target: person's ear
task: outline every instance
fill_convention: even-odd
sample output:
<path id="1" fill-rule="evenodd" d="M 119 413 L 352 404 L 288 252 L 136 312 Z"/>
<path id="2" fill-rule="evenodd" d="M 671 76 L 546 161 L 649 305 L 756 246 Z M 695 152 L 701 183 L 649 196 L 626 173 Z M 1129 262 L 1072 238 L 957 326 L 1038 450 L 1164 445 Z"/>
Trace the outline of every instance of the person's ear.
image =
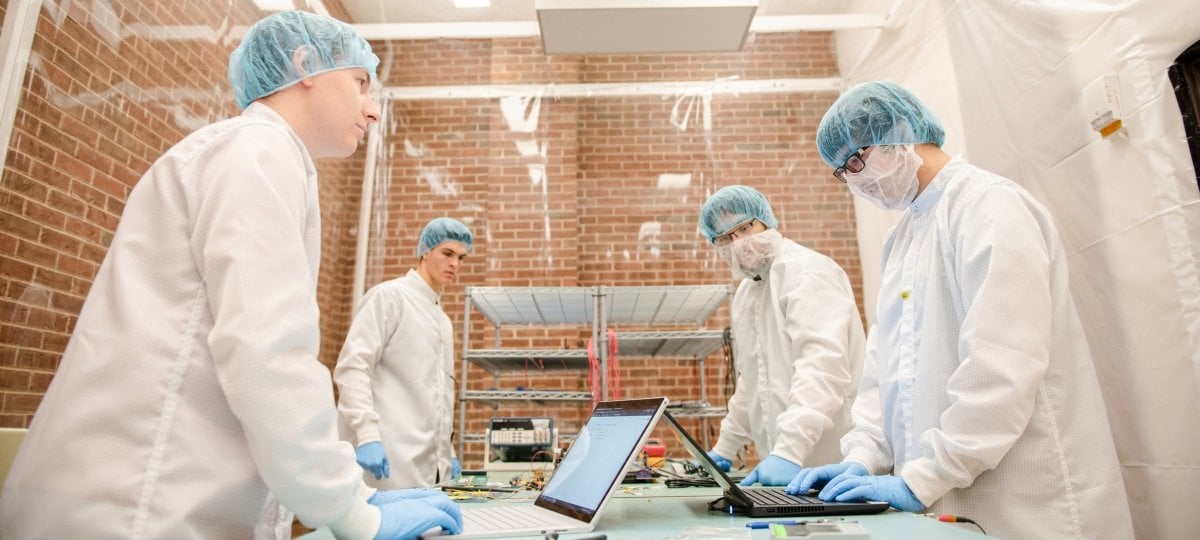
<path id="1" fill-rule="evenodd" d="M 296 48 L 293 52 L 292 59 L 293 69 L 296 74 L 300 84 L 306 87 L 310 87 L 314 84 L 312 78 L 308 77 L 309 69 L 307 65 L 307 61 L 311 52 L 311 46 L 304 45 Z"/>

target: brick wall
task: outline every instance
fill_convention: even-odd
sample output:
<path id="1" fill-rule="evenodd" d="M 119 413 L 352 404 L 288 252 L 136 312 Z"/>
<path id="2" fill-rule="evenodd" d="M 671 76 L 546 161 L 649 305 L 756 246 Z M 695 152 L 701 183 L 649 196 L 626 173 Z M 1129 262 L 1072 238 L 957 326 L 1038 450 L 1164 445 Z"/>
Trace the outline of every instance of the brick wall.
<path id="1" fill-rule="evenodd" d="M 40 13 L 0 186 L 0 426 L 26 427 L 53 375 L 88 290 L 109 245 L 129 191 L 158 156 L 196 127 L 237 114 L 227 82 L 227 64 L 239 27 L 243 29 L 262 16 L 249 1 L 232 3 L 227 13 L 214 11 L 211 1 L 46 2 Z M 353 255 L 352 229 L 342 225 L 336 214 L 356 214 L 363 160 L 361 151 L 356 159 L 320 162 L 322 211 L 325 222 L 319 299 L 322 307 L 323 361 L 332 366 L 347 325 L 350 286 L 347 265 Z M 165 30 L 173 39 L 154 38 L 156 30 Z M 337 3 L 325 2 L 335 14 L 342 14 Z"/>
<path id="2" fill-rule="evenodd" d="M 421 225 L 443 214 L 464 220 L 476 233 L 475 250 L 455 287 L 442 299 L 461 339 L 464 285 L 560 286 L 714 284 L 729 282 L 728 271 L 696 232 L 696 214 L 706 195 L 727 184 L 746 183 L 762 190 L 772 202 L 783 234 L 835 257 L 858 283 L 860 274 L 849 195 L 831 179 L 813 150 L 811 133 L 833 94 L 719 95 L 711 100 L 712 129 L 706 138 L 694 111 L 686 131 L 670 124 L 677 97 L 557 98 L 548 86 L 531 132 L 514 131 L 498 100 L 467 99 L 394 102 L 389 107 L 387 150 L 376 195 L 384 222 L 373 227 L 368 285 L 403 274 L 415 264 L 414 248 Z M 235 2 L 228 13 L 215 13 L 206 1 L 149 2 L 116 0 L 108 3 L 49 2 L 40 15 L 0 189 L 0 426 L 27 426 L 49 383 L 131 189 L 155 158 L 193 129 L 236 113 L 226 82 L 226 60 L 236 41 L 235 31 L 260 17 L 249 1 Z M 688 80 L 824 77 L 836 74 L 828 34 L 758 35 L 739 53 L 701 55 L 545 56 L 534 39 L 464 40 L 376 43 L 383 78 L 392 86 L 642 82 Z M 320 162 L 323 232 L 322 270 L 318 294 L 322 312 L 322 362 L 332 367 L 348 324 L 364 152 L 352 158 Z M 666 394 L 685 401 L 699 397 L 695 361 L 626 359 L 621 366 L 625 397 Z M 495 381 L 475 367 L 469 377 L 472 387 L 587 389 L 586 373 L 511 373 Z M 585 348 L 586 328 L 505 328 L 500 338 L 505 346 Z M 506 403 L 500 415 L 542 415 L 554 410 L 564 430 L 576 429 L 589 408 L 584 404 L 562 406 Z M 728 392 L 726 369 L 719 354 L 708 359 L 709 401 L 721 405 Z M 473 347 L 492 346 L 496 332 L 476 317 L 471 330 Z M 492 412 L 488 407 L 472 403 L 469 431 L 479 431 Z M 692 175 L 685 186 L 659 187 L 661 173 Z M 724 308 L 705 326 L 723 329 L 729 316 Z M 172 39 L 157 39 L 143 30 L 169 28 Z M 479 448 L 469 448 L 466 466 L 479 466 Z M 335 2 L 325 1 L 338 17 L 345 15 Z M 183 38 L 181 28 L 203 30 Z"/>
<path id="3" fill-rule="evenodd" d="M 206 42 L 152 42 L 136 37 L 118 38 L 104 13 L 92 12 L 92 3 L 48 3 L 39 16 L 5 168 L 0 179 L 0 292 L 0 398 L 0 425 L 26 427 L 51 378 L 87 291 L 109 244 L 129 190 L 155 157 L 198 124 L 233 112 L 223 87 L 221 65 L 228 56 L 228 47 Z M 175 13 L 118 3 L 113 6 L 123 23 L 141 22 L 149 25 L 204 24 L 216 26 L 199 3 Z"/>
<path id="4" fill-rule="evenodd" d="M 553 86 L 545 86 L 542 95 L 511 98 L 508 115 L 498 99 L 432 99 L 392 102 L 383 170 L 388 195 L 378 198 L 387 218 L 387 241 L 374 240 L 370 284 L 402 274 L 416 263 L 412 253 L 420 228 L 431 218 L 447 215 L 467 222 L 476 234 L 475 253 L 443 300 L 461 344 L 464 286 L 560 286 L 730 284 L 729 270 L 697 232 L 697 212 L 707 196 L 722 186 L 742 182 L 762 190 L 772 203 L 784 235 L 832 256 L 859 282 L 861 277 L 850 196 L 819 160 L 811 139 L 821 115 L 836 96 L 831 93 L 720 95 L 711 98 L 712 128 L 707 135 L 700 125 L 700 97 L 555 97 Z M 758 35 L 739 53 L 719 54 L 546 57 L 535 39 L 455 40 L 379 43 L 388 86 L 530 85 L 711 80 L 734 76 L 747 79 L 837 76 L 828 34 Z M 679 400 L 699 399 L 697 363 L 689 360 L 630 358 L 621 362 L 624 397 L 667 395 Z M 473 366 L 468 376 L 470 388 L 587 390 L 587 372 L 543 372 L 534 367 L 494 378 Z M 517 328 L 502 329 L 502 347 L 586 348 L 588 328 Z M 505 402 L 494 413 L 505 416 L 555 416 L 563 431 L 576 431 L 590 405 Z M 721 406 L 730 391 L 721 354 L 708 358 L 708 401 Z M 471 330 L 473 348 L 493 348 L 496 332 L 475 313 Z M 468 433 L 481 433 L 493 410 L 488 404 L 468 403 Z M 680 108 L 695 107 L 685 130 L 670 122 L 678 99 Z M 675 187 L 659 186 L 659 174 L 690 175 L 690 183 Z M 467 445 L 466 467 L 481 466 L 481 445 Z M 729 317 L 724 307 L 704 326 L 724 329 Z M 657 430 L 677 457 L 679 450 L 666 430 Z M 687 420 L 689 427 L 700 433 L 700 420 Z"/>

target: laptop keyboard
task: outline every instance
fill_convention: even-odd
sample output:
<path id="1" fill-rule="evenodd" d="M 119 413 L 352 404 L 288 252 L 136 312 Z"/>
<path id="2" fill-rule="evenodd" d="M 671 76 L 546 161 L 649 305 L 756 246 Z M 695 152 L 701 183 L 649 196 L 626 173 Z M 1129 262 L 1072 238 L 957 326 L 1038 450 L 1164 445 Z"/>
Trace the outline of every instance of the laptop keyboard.
<path id="1" fill-rule="evenodd" d="M 473 523 L 472 530 L 484 530 L 489 531 L 536 527 L 555 524 L 538 513 L 533 512 L 531 508 L 520 506 L 502 506 L 493 508 L 489 507 L 472 508 L 463 512 L 464 524 Z"/>
<path id="2" fill-rule="evenodd" d="M 819 498 L 799 495 L 789 495 L 782 489 L 750 489 L 744 491 L 754 504 L 777 505 L 796 505 L 825 504 Z"/>

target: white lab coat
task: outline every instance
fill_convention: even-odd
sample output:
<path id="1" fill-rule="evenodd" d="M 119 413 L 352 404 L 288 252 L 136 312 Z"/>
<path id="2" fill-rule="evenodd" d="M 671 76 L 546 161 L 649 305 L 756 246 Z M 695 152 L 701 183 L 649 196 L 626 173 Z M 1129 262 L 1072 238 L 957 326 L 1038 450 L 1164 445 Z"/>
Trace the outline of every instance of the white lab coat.
<path id="1" fill-rule="evenodd" d="M 860 462 L 877 475 L 895 471 L 932 512 L 960 515 L 977 521 L 991 534 L 1007 538 L 1132 538 L 1132 527 L 1121 475 L 1092 360 L 1068 290 L 1068 263 L 1049 213 L 1028 192 L 1012 182 L 954 158 L 923 191 L 888 236 L 884 249 L 877 327 L 872 333 L 862 388 L 855 407 L 855 429 L 842 440 L 847 459 Z"/>
<path id="2" fill-rule="evenodd" d="M 838 440 L 851 426 L 850 412 L 860 378 L 865 351 L 863 326 L 848 277 L 836 261 L 785 238 L 778 243 L 772 263 L 761 280 L 743 279 L 735 293 L 731 309 L 735 367 L 738 378 L 714 451 L 731 460 L 740 448 L 752 440 L 761 458 L 774 454 L 806 467 L 842 461 Z"/>
<path id="3" fill-rule="evenodd" d="M 368 471 L 364 476 L 368 484 L 381 489 L 431 486 L 449 479 L 453 454 L 451 440 L 454 404 L 453 349 L 453 332 L 450 320 L 439 305 L 439 296 L 414 269 L 404 276 L 379 284 L 368 291 L 357 309 L 334 372 L 334 378 L 339 390 L 338 407 L 341 414 L 343 436 L 357 447 L 371 441 L 382 441 L 390 463 L 390 477 L 378 480 Z"/>
<path id="4" fill-rule="evenodd" d="M 379 512 L 365 502 L 373 491 L 363 483 L 350 446 L 336 437 L 336 414 L 328 370 L 317 361 L 319 326 L 316 293 L 320 238 L 316 172 L 306 149 L 283 120 L 263 104 L 252 104 L 241 116 L 198 129 L 162 156 L 132 190 L 123 217 L 86 300 L 58 370 L 32 422 L 0 497 L 0 538 L 23 538 L 246 538 L 283 529 L 283 523 L 261 523 L 278 512 L 270 492 L 311 527 L 327 525 L 342 538 L 370 538 L 379 526 Z"/>

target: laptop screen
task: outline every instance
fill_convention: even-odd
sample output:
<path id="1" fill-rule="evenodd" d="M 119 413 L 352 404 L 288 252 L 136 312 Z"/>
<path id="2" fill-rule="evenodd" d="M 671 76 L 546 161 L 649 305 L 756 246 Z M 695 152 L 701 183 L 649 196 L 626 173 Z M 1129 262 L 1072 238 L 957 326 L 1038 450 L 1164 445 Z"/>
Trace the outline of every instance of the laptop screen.
<path id="1" fill-rule="evenodd" d="M 589 523 L 609 495 L 624 477 L 627 464 L 639 450 L 665 405 L 665 398 L 600 402 L 565 455 L 537 500 L 536 504 Z"/>
<path id="2" fill-rule="evenodd" d="M 753 502 L 748 494 L 757 494 L 767 492 L 783 492 L 783 487 L 748 488 L 744 490 L 716 465 L 699 444 L 678 422 L 669 412 L 664 412 L 664 416 L 670 428 L 679 438 L 690 454 L 704 467 L 723 490 L 723 498 L 728 505 L 731 512 L 738 507 L 749 509 L 747 515 L 758 517 L 780 517 L 792 515 L 823 515 L 868 514 L 883 512 L 889 508 L 889 503 L 870 501 L 830 502 L 817 501 L 805 502 L 786 501 L 763 504 Z"/>
<path id="3" fill-rule="evenodd" d="M 700 446 L 668 411 L 664 415 L 670 428 L 680 439 L 684 447 L 693 457 L 697 462 L 709 472 L 710 477 L 714 479 L 732 501 L 742 505 L 749 505 L 750 501 L 741 490 L 712 460 Z"/>

